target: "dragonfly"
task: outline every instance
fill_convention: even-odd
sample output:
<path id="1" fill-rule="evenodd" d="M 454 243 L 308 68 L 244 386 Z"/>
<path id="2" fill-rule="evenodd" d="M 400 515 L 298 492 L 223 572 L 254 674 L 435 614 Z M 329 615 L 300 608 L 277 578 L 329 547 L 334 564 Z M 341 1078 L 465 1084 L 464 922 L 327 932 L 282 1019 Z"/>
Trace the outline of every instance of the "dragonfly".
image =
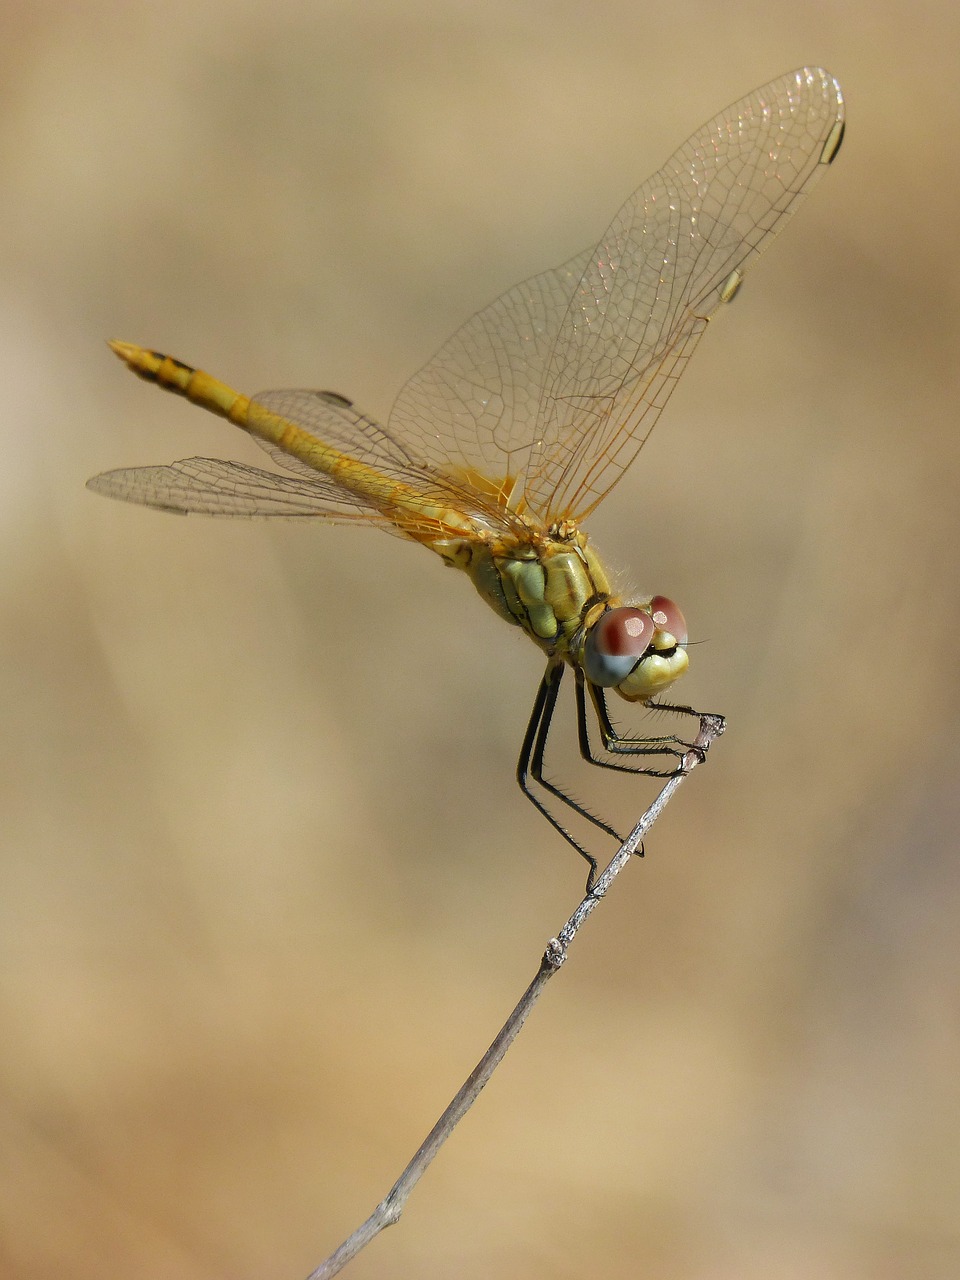
<path id="1" fill-rule="evenodd" d="M 738 293 L 745 274 L 839 152 L 844 130 L 844 100 L 838 82 L 823 68 L 804 67 L 773 80 L 730 106 L 695 132 L 660 169 L 625 201 L 596 245 L 508 290 L 466 322 L 402 388 L 384 426 L 339 393 L 311 390 L 268 391 L 251 397 L 170 356 L 117 340 L 109 345 L 135 374 L 230 421 L 253 437 L 287 474 L 238 462 L 196 457 L 166 465 L 108 470 L 87 482 L 97 492 L 164 511 L 234 517 L 275 517 L 373 525 L 426 547 L 467 576 L 493 612 L 528 635 L 547 659 L 518 757 L 517 778 L 523 793 L 589 864 L 587 892 L 593 887 L 599 862 L 571 828 L 578 813 L 591 829 L 622 843 L 615 827 L 546 775 L 545 756 L 564 673 L 573 672 L 579 750 L 588 763 L 624 772 L 665 777 L 680 771 L 690 746 L 680 735 L 629 736 L 615 728 L 606 700 L 609 692 L 632 704 L 696 717 L 694 709 L 658 700 L 688 668 L 688 630 L 681 609 L 664 595 L 621 595 L 581 526 L 634 462 L 674 390 L 711 318 Z"/>

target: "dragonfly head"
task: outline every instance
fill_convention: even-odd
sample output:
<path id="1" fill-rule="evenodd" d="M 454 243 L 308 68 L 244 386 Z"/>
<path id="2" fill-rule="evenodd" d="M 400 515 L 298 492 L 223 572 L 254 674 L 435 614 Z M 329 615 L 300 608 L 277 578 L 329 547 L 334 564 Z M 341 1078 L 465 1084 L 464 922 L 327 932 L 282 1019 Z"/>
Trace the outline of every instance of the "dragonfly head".
<path id="1" fill-rule="evenodd" d="M 628 701 L 645 701 L 665 689 L 683 674 L 688 668 L 686 623 L 678 606 L 665 597 L 655 596 L 645 603 L 607 609 L 586 633 L 582 658 L 584 673 L 592 683 L 605 688 L 613 688 Z"/>

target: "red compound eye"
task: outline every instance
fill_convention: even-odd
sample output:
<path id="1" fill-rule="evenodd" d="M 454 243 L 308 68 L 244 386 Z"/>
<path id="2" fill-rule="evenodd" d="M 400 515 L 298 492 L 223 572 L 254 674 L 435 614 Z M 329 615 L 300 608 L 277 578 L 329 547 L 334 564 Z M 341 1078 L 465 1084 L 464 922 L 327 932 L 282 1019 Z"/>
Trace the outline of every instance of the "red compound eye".
<path id="1" fill-rule="evenodd" d="M 622 607 L 606 611 L 588 633 L 584 648 L 584 669 L 588 679 L 593 683 L 602 687 L 612 687 L 622 682 L 629 675 L 648 647 L 653 637 L 656 625 L 650 614 L 634 607 Z"/>
<path id="2" fill-rule="evenodd" d="M 682 613 L 677 605 L 668 598 L 661 596 L 654 596 L 650 603 L 650 611 L 657 630 L 666 632 L 673 636 L 679 645 L 686 644 L 688 637 L 687 625 Z"/>
<path id="3" fill-rule="evenodd" d="M 613 657 L 631 656 L 635 658 L 641 656 L 652 638 L 654 630 L 654 619 L 646 613 L 634 607 L 623 607 L 606 611 L 593 630 L 595 646 L 598 653 Z"/>

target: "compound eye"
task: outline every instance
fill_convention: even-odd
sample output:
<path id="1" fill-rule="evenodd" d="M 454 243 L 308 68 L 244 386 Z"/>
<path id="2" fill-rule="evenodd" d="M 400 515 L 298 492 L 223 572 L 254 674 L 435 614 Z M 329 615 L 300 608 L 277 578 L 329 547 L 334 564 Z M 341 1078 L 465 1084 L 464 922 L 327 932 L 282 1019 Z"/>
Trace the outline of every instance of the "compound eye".
<path id="1" fill-rule="evenodd" d="M 612 687 L 621 683 L 631 672 L 643 656 L 653 637 L 656 625 L 651 614 L 633 607 L 621 607 L 606 611 L 588 633 L 584 647 L 584 670 L 587 677 L 593 684 L 603 687 Z"/>
<path id="2" fill-rule="evenodd" d="M 654 596 L 651 601 L 649 607 L 656 629 L 671 634 L 679 646 L 685 644 L 688 638 L 687 624 L 682 613 L 677 605 L 668 598 L 661 596 Z"/>

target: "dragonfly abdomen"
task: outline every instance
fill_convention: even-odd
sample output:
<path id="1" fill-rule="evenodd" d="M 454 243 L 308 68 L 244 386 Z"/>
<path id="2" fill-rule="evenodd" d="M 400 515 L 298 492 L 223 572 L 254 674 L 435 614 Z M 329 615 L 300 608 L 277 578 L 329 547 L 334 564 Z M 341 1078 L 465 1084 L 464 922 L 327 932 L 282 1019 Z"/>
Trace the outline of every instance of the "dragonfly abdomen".
<path id="1" fill-rule="evenodd" d="M 235 391 L 224 383 L 199 370 L 163 353 L 152 351 L 124 341 L 111 341 L 109 345 L 114 352 L 138 376 L 188 400 L 239 425 L 245 425 L 251 399 Z"/>
<path id="2" fill-rule="evenodd" d="M 331 479 L 362 508 L 366 507 L 389 519 L 399 530 L 416 541 L 429 541 L 439 529 L 472 529 L 472 524 L 465 516 L 444 506 L 408 484 L 384 474 L 381 470 L 326 443 L 297 422 L 273 411 L 208 374 L 170 356 L 123 341 L 111 341 L 110 348 L 135 374 L 224 418 Z M 325 393 L 335 401 L 350 407 L 345 398 Z"/>

